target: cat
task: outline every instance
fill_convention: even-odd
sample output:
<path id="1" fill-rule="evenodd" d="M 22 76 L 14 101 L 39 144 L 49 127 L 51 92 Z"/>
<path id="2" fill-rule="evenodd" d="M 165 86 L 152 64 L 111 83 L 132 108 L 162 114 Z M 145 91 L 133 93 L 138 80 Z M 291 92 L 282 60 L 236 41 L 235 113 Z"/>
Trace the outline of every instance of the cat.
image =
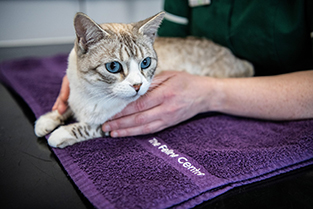
<path id="1" fill-rule="evenodd" d="M 51 133 L 48 142 L 51 147 L 62 148 L 83 141 L 106 136 L 100 127 L 103 123 L 125 108 L 127 104 L 134 101 L 147 92 L 153 79 L 154 75 L 168 69 L 184 71 L 198 75 L 218 77 L 245 77 L 253 75 L 253 66 L 246 61 L 238 59 L 227 49 L 208 40 L 200 38 L 166 38 L 156 37 L 157 30 L 164 17 L 165 12 L 161 12 L 151 17 L 137 23 L 127 24 L 110 23 L 99 25 L 86 15 L 82 13 L 77 13 L 74 19 L 74 25 L 77 39 L 69 55 L 68 62 L 67 74 L 70 85 L 70 95 L 68 101 L 69 107 L 63 115 L 59 114 L 57 110 L 49 112 L 39 117 L 35 124 L 35 133 L 39 138 Z M 67 125 L 62 125 L 72 115 L 78 122 Z"/>

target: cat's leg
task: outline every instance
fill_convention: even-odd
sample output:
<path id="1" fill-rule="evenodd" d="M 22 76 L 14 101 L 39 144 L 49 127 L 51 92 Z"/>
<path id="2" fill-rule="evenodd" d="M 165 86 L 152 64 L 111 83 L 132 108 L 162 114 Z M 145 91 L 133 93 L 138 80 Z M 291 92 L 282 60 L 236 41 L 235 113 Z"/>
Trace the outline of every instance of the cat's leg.
<path id="1" fill-rule="evenodd" d="M 49 145 L 56 148 L 63 148 L 67 146 L 72 145 L 75 143 L 88 140 L 90 139 L 102 137 L 105 135 L 101 128 L 101 125 L 90 125 L 85 123 L 79 122 L 77 123 L 71 124 L 64 126 L 62 126 L 57 129 L 53 132 L 52 133 L 48 140 Z"/>
<path id="2" fill-rule="evenodd" d="M 39 137 L 45 136 L 46 135 L 53 131 L 56 127 L 65 123 L 63 122 L 73 115 L 73 113 L 71 109 L 69 107 L 63 115 L 59 114 L 57 110 L 52 111 L 45 114 L 41 116 L 36 120 L 35 125 L 35 134 Z"/>

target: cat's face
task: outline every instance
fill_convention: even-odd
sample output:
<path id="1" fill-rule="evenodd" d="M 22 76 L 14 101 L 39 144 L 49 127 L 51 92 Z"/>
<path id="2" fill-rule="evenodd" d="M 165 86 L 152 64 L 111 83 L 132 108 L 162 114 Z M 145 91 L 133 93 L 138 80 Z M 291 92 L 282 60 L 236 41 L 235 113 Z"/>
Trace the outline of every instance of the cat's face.
<path id="1" fill-rule="evenodd" d="M 78 14 L 75 19 L 75 26 L 77 37 L 77 42 L 75 46 L 77 57 L 77 64 L 78 76 L 81 81 L 85 83 L 86 88 L 92 88 L 95 94 L 99 94 L 101 91 L 112 96 L 126 99 L 130 98 L 135 99 L 146 93 L 149 88 L 152 79 L 157 66 L 157 56 L 153 48 L 154 37 L 157 29 L 163 17 L 162 12 L 158 15 L 141 22 L 133 24 L 106 24 L 98 25 L 91 20 L 86 15 Z"/>

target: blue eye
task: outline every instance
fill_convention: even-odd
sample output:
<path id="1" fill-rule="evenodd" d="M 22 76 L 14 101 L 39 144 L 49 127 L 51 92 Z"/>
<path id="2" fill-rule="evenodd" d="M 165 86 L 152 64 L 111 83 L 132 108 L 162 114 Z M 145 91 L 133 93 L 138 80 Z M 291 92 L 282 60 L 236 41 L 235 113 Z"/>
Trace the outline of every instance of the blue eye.
<path id="1" fill-rule="evenodd" d="M 105 64 L 106 69 L 110 72 L 113 73 L 117 73 L 121 71 L 123 70 L 121 69 L 123 69 L 121 64 L 119 62 L 115 61 L 108 63 Z"/>
<path id="2" fill-rule="evenodd" d="M 141 69 L 143 69 L 143 70 L 148 68 L 151 64 L 151 58 L 149 57 L 145 58 L 141 63 Z"/>

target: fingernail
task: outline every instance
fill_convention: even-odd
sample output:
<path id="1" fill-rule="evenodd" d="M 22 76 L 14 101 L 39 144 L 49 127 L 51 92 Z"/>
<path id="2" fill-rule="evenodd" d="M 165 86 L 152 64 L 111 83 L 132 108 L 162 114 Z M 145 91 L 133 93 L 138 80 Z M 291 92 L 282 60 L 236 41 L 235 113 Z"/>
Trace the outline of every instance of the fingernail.
<path id="1" fill-rule="evenodd" d="M 104 132 L 108 132 L 112 130 L 111 129 L 109 125 L 104 125 L 102 129 Z"/>
<path id="2" fill-rule="evenodd" d="M 117 132 L 113 131 L 111 133 L 111 137 L 118 137 L 118 136 Z"/>

